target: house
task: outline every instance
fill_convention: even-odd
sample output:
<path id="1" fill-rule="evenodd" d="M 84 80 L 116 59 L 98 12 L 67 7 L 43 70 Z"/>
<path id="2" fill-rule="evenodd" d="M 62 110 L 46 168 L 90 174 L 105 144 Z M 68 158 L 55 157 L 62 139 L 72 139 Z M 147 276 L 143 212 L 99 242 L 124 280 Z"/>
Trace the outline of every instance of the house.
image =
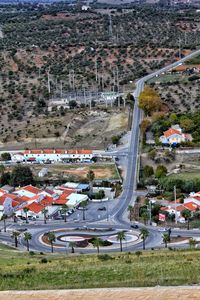
<path id="1" fill-rule="evenodd" d="M 48 173 L 48 169 L 47 168 L 43 168 L 39 171 L 38 175 L 39 177 L 43 177 L 47 175 Z"/>
<path id="2" fill-rule="evenodd" d="M 192 136 L 189 134 L 183 133 L 182 130 L 179 125 L 174 125 L 166 131 L 164 132 L 162 136 L 160 136 L 160 140 L 162 144 L 170 145 L 174 145 L 179 144 L 183 142 L 190 141 L 192 141 Z"/>
<path id="3" fill-rule="evenodd" d="M 192 202 L 198 205 L 200 205 L 200 192 L 195 193 L 193 192 L 191 193 L 190 193 L 188 197 L 184 199 L 184 204 L 186 204 Z"/>

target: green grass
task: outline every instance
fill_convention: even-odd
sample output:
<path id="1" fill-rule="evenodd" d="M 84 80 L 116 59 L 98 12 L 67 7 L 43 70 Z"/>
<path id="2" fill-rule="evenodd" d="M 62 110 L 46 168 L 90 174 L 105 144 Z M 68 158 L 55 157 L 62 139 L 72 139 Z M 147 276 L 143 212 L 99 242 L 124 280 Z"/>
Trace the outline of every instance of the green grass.
<path id="1" fill-rule="evenodd" d="M 185 62 L 187 65 L 194 64 L 200 64 L 200 56 L 196 56 L 198 57 L 195 57 Z"/>
<path id="2" fill-rule="evenodd" d="M 198 179 L 200 178 L 200 173 L 198 172 L 189 172 L 185 173 L 177 174 L 170 175 L 170 178 L 183 179 L 185 180 Z"/>
<path id="3" fill-rule="evenodd" d="M 179 74 L 175 74 L 175 73 L 173 74 L 167 74 L 161 75 L 157 77 L 155 77 L 149 80 L 148 83 L 150 83 L 148 84 L 157 82 L 164 83 L 171 82 L 175 82 L 180 81 L 178 82 L 188 81 Z"/>
<path id="4" fill-rule="evenodd" d="M 175 285 L 196 284 L 200 284 L 200 271 L 199 266 L 200 252 L 196 250 L 180 251 L 171 251 L 167 250 L 159 251 L 149 251 L 143 252 L 141 256 L 137 257 L 134 253 L 128 254 L 115 253 L 107 256 L 99 257 L 96 255 L 83 255 L 73 256 L 65 254 L 42 255 L 36 254 L 32 256 L 28 254 L 11 250 L 4 249 L 0 249 L 0 290 L 9 290 L 48 289 L 84 288 L 121 287 L 151 286 L 162 285 Z M 41 259 L 47 257 L 48 263 L 41 263 Z"/>

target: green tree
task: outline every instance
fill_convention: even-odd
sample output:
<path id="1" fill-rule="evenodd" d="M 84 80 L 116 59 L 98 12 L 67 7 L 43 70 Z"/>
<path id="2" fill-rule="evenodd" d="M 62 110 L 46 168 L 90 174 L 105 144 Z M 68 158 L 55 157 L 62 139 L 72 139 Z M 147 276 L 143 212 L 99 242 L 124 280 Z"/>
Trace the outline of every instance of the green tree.
<path id="1" fill-rule="evenodd" d="M 18 238 L 20 234 L 21 233 L 17 231 L 13 231 L 11 235 L 11 238 L 14 239 L 15 243 L 15 246 L 17 249 L 18 245 Z"/>
<path id="2" fill-rule="evenodd" d="M 70 242 L 69 245 L 70 248 L 71 246 L 71 253 L 75 253 L 75 251 L 76 243 L 74 242 Z"/>
<path id="3" fill-rule="evenodd" d="M 100 249 L 100 245 L 101 239 L 99 237 L 95 237 L 93 240 L 93 246 L 97 248 L 97 253 L 99 254 Z"/>
<path id="4" fill-rule="evenodd" d="M 168 241 L 169 243 L 170 241 L 170 235 L 168 233 L 164 233 L 162 237 L 163 239 L 163 243 L 165 244 L 165 248 L 167 248 Z"/>
<path id="5" fill-rule="evenodd" d="M 25 213 L 26 217 L 26 223 L 28 223 L 28 214 L 29 208 L 25 207 L 24 209 L 23 207 L 23 212 Z"/>
<path id="6" fill-rule="evenodd" d="M 55 233 L 53 232 L 48 232 L 47 236 L 49 243 L 50 241 L 51 247 L 51 251 L 53 254 L 53 243 L 55 242 L 56 238 Z"/>
<path id="7" fill-rule="evenodd" d="M 44 208 L 42 211 L 42 213 L 44 216 L 44 224 L 47 224 L 47 217 L 48 209 Z"/>
<path id="8" fill-rule="evenodd" d="M 92 192 L 93 182 L 95 178 L 95 175 L 93 171 L 91 170 L 89 170 L 87 174 L 87 180 L 89 181 L 90 189 L 90 195 Z"/>
<path id="9" fill-rule="evenodd" d="M 120 243 L 120 251 L 122 252 L 123 251 L 122 244 L 123 240 L 126 240 L 125 232 L 123 231 L 119 232 L 117 234 L 117 239 Z"/>
<path id="10" fill-rule="evenodd" d="M 194 247 L 198 244 L 197 240 L 196 240 L 192 238 L 190 238 L 189 241 L 190 248 L 196 248 Z"/>
<path id="11" fill-rule="evenodd" d="M 29 251 L 30 247 L 29 242 L 32 238 L 32 234 L 29 232 L 25 232 L 24 235 L 24 239 L 26 242 L 27 247 L 27 251 Z"/>
<path id="12" fill-rule="evenodd" d="M 148 178 L 152 176 L 154 174 L 154 170 L 152 166 L 146 165 L 143 170 L 143 172 L 144 178 Z"/>
<path id="13" fill-rule="evenodd" d="M 190 226 L 191 215 L 191 211 L 187 209 L 184 209 L 182 212 L 182 216 L 184 217 L 187 222 L 187 230 L 189 230 Z"/>
<path id="14" fill-rule="evenodd" d="M 1 160 L 3 161 L 7 161 L 11 160 L 11 156 L 10 153 L 6 152 L 5 152 L 1 154 Z"/>
<path id="15" fill-rule="evenodd" d="M 69 209 L 69 207 L 65 204 L 63 205 L 62 206 L 61 211 L 64 215 L 64 222 L 68 221 L 67 220 L 67 213 Z"/>
<path id="16" fill-rule="evenodd" d="M 167 168 L 163 165 L 158 165 L 155 172 L 155 177 L 158 178 L 165 177 L 167 173 Z"/>
<path id="17" fill-rule="evenodd" d="M 148 157 L 152 160 L 154 160 L 156 156 L 156 151 L 157 150 L 153 149 L 152 150 L 148 152 Z"/>
<path id="18" fill-rule="evenodd" d="M 142 218 L 145 225 L 147 224 L 148 218 L 149 216 L 147 210 L 143 211 L 143 213 L 141 214 L 141 218 Z"/>
<path id="19" fill-rule="evenodd" d="M 112 144 L 117 145 L 118 145 L 120 138 L 121 137 L 117 135 L 113 135 L 115 136 L 112 136 L 111 140 L 112 138 Z"/>
<path id="20" fill-rule="evenodd" d="M 69 108 L 72 109 L 76 108 L 77 106 L 77 102 L 75 100 L 71 100 L 70 102 L 69 100 Z"/>
<path id="21" fill-rule="evenodd" d="M 85 212 L 87 204 L 87 201 L 82 201 L 80 204 L 81 209 L 82 207 L 83 215 L 83 220 L 85 220 Z"/>
<path id="22" fill-rule="evenodd" d="M 129 213 L 129 219 L 131 223 L 132 220 L 132 215 L 134 208 L 132 205 L 129 205 L 127 209 Z"/>
<path id="23" fill-rule="evenodd" d="M 5 214 L 3 214 L 1 218 L 2 222 L 3 220 L 4 227 L 4 231 L 5 233 L 7 228 L 6 223 L 7 215 Z"/>
<path id="24" fill-rule="evenodd" d="M 11 174 L 11 185 L 15 186 L 23 186 L 27 185 L 35 183 L 34 182 L 34 180 L 33 175 L 31 169 L 27 166 L 18 165 L 16 166 L 15 166 Z"/>
<path id="25" fill-rule="evenodd" d="M 5 166 L 2 164 L 0 164 L 0 174 L 3 174 L 5 170 Z"/>
<path id="26" fill-rule="evenodd" d="M 145 242 L 148 236 L 149 236 L 149 232 L 147 228 L 141 228 L 140 231 L 140 236 L 143 241 L 143 250 L 145 250 Z"/>
<path id="27" fill-rule="evenodd" d="M 10 179 L 11 177 L 9 172 L 4 172 L 6 173 L 3 172 L 0 179 L 0 184 L 1 186 L 6 185 L 10 183 Z"/>

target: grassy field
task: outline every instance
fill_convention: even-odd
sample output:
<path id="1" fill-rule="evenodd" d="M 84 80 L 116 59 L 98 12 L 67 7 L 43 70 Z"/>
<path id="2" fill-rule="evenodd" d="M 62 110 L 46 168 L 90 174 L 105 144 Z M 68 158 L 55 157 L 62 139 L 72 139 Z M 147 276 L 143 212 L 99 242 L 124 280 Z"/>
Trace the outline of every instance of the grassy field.
<path id="1" fill-rule="evenodd" d="M 147 251 L 142 253 L 140 257 L 133 253 L 129 253 L 123 254 L 119 253 L 108 255 L 85 255 L 73 256 L 64 254 L 59 256 L 56 254 L 50 255 L 29 254 L 7 249 L 4 247 L 0 247 L 1 256 L 0 261 L 1 270 L 0 275 L 0 290 L 7 290 L 48 289 L 88 288 L 115 287 L 131 287 L 165 285 L 187 285 L 200 283 L 200 273 L 199 266 L 200 252 L 196 250 L 172 251 L 167 250 L 159 251 Z M 47 263 L 44 262 L 46 257 Z"/>
<path id="2" fill-rule="evenodd" d="M 199 179 L 200 177 L 200 173 L 198 172 L 186 172 L 188 173 L 183 173 L 169 176 L 172 178 L 181 179 L 188 180 L 195 179 Z"/>

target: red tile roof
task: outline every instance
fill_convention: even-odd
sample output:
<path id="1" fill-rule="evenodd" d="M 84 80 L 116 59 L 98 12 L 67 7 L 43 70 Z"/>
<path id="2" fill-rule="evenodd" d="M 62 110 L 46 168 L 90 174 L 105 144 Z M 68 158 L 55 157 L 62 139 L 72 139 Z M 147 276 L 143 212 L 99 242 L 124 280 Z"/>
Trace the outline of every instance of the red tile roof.
<path id="1" fill-rule="evenodd" d="M 41 189 L 38 188 L 31 185 L 27 185 L 29 186 L 22 187 L 22 188 L 18 190 L 25 190 L 34 194 L 37 194 L 41 192 Z"/>
<path id="2" fill-rule="evenodd" d="M 41 204 L 45 206 L 52 205 L 53 202 L 54 204 L 55 200 L 54 199 L 48 196 L 45 196 L 44 199 L 39 202 Z"/>
<path id="3" fill-rule="evenodd" d="M 191 211 L 195 211 L 200 208 L 200 206 L 197 204 L 193 202 L 189 202 L 184 204 L 185 209 L 187 209 Z"/>
<path id="4" fill-rule="evenodd" d="M 164 136 L 168 138 L 169 137 L 175 134 L 182 135 L 181 132 L 173 128 L 172 128 L 168 129 L 168 130 L 164 132 Z"/>
<path id="5" fill-rule="evenodd" d="M 33 202 L 25 207 L 29 208 L 29 210 L 35 213 L 37 213 L 41 212 L 44 208 L 44 206 L 36 202 Z"/>

